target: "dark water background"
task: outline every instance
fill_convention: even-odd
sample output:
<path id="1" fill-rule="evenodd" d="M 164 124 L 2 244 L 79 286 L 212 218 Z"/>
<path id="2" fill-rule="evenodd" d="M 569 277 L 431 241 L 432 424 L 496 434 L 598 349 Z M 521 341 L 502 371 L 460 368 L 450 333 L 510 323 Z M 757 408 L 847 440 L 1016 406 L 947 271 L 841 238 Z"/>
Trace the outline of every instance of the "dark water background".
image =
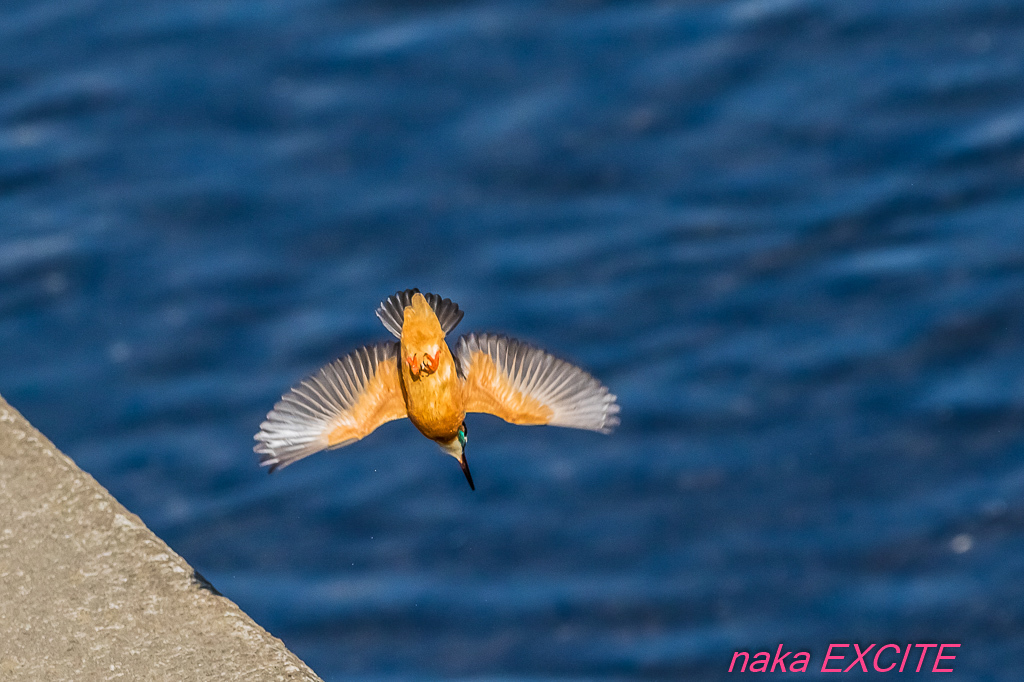
<path id="1" fill-rule="evenodd" d="M 390 2 L 309 0 L 4 0 L 0 13 L 0 393 L 229 596 L 328 679 L 723 679 L 733 650 L 808 648 L 816 671 L 830 642 L 962 642 L 951 680 L 1020 680 L 1024 674 L 1024 228 L 1024 3 L 992 0 L 749 0 L 669 3 Z M 501 331 L 533 342 L 591 369 L 621 397 L 622 426 L 612 437 L 551 428 L 516 428 L 476 415 L 469 452 L 478 489 L 471 494 L 457 466 L 404 422 L 389 424 L 363 442 L 267 477 L 251 454 L 252 434 L 282 391 L 323 362 L 387 335 L 372 313 L 381 298 L 411 285 L 454 298 L 467 313 L 459 331 Z"/>

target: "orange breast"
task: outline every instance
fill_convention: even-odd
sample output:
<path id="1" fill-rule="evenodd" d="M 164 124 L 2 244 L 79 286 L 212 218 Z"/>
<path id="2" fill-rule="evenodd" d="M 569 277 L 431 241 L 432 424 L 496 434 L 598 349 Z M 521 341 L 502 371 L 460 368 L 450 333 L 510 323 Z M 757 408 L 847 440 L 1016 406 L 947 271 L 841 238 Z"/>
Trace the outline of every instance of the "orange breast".
<path id="1" fill-rule="evenodd" d="M 465 417 L 462 388 L 456 372 L 454 360 L 448 346 L 442 340 L 441 355 L 437 370 L 429 374 L 421 373 L 417 376 L 413 376 L 407 363 L 402 362 L 401 383 L 409 418 L 418 429 L 427 437 L 438 441 L 450 441 L 455 437 Z"/>

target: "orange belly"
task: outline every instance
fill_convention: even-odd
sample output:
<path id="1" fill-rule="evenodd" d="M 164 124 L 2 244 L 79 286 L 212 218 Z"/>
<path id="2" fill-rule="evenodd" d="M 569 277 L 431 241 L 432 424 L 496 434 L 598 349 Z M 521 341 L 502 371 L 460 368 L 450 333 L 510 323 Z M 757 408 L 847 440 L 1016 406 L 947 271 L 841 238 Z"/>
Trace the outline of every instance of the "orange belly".
<path id="1" fill-rule="evenodd" d="M 406 363 L 402 363 L 401 384 L 410 421 L 427 437 L 437 441 L 448 442 L 455 438 L 465 416 L 461 384 L 455 370 L 454 360 L 446 344 L 442 350 L 437 370 L 429 374 L 422 373 L 418 376 L 414 377 Z"/>

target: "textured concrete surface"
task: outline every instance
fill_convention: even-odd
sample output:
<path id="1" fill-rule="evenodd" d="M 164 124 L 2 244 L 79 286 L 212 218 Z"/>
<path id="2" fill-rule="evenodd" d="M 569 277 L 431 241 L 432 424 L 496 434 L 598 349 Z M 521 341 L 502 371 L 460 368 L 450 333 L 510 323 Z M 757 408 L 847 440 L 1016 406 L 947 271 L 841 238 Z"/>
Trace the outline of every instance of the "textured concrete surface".
<path id="1" fill-rule="evenodd" d="M 320 679 L 283 645 L 199 577 L 192 568 L 101 487 L 0 398 L 0 681 L 182 680 L 311 681 Z"/>

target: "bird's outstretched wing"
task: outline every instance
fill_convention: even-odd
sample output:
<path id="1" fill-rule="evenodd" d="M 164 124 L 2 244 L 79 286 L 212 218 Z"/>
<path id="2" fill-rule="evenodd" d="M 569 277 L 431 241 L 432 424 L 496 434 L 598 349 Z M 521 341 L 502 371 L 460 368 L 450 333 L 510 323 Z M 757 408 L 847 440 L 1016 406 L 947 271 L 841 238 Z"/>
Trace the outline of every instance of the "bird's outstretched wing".
<path id="1" fill-rule="evenodd" d="M 502 336 L 470 334 L 459 339 L 457 355 L 460 374 L 465 378 L 466 412 L 483 412 L 493 414 L 513 424 L 547 424 L 609 433 L 619 423 L 617 398 L 595 378 L 580 368 L 517 340 Z"/>
<path id="2" fill-rule="evenodd" d="M 261 465 L 270 467 L 271 472 L 321 450 L 339 448 L 361 439 L 386 422 L 406 417 L 407 413 L 399 381 L 397 358 L 399 343 L 384 343 L 359 349 L 326 365 L 291 389 L 273 408 L 255 436 L 257 443 L 253 450 L 261 455 Z"/>
<path id="3" fill-rule="evenodd" d="M 411 304 L 413 295 L 420 292 L 416 287 L 392 295 L 378 307 L 376 314 L 387 329 L 397 338 L 401 338 L 402 328 L 404 320 L 404 309 Z M 460 310 L 458 305 L 449 299 L 442 299 L 438 294 L 428 293 L 423 295 L 437 316 L 443 332 L 447 334 L 457 326 L 464 316 L 464 311 Z"/>

